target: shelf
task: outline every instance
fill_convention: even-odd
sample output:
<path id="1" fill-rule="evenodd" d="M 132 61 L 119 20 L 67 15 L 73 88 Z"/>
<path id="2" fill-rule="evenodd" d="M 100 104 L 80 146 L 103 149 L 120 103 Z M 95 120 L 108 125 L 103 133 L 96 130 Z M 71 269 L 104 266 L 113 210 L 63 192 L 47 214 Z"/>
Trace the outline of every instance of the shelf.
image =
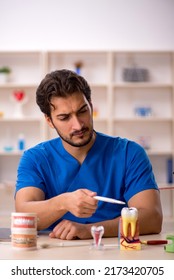
<path id="1" fill-rule="evenodd" d="M 168 184 L 160 183 L 162 184 L 157 184 L 159 185 L 159 189 L 162 190 L 174 190 L 174 184 Z"/>
<path id="2" fill-rule="evenodd" d="M 107 118 L 99 117 L 93 117 L 94 122 L 107 122 L 109 120 Z"/>
<path id="3" fill-rule="evenodd" d="M 107 86 L 109 85 L 102 83 L 96 83 L 92 82 L 94 83 L 90 83 L 90 88 L 103 88 L 107 89 Z"/>
<path id="4" fill-rule="evenodd" d="M 148 122 L 146 123 L 151 122 L 172 122 L 173 120 L 172 118 L 168 118 L 152 117 L 134 117 L 130 118 L 114 118 L 114 122 L 134 122 L 134 123 L 138 122 L 142 123 L 140 122 Z"/>
<path id="5" fill-rule="evenodd" d="M 6 152 L 4 151 L 0 151 L 0 156 L 10 156 L 8 157 L 15 156 L 19 156 L 19 157 L 22 155 L 23 151 L 21 151 L 13 150 L 13 151 Z"/>
<path id="6" fill-rule="evenodd" d="M 7 83 L 1 84 L 0 82 L 0 89 L 25 89 L 30 88 L 28 89 L 32 88 L 31 89 L 35 88 L 33 89 L 37 88 L 38 84 L 33 84 L 27 83 L 29 84 L 15 83 Z"/>
<path id="7" fill-rule="evenodd" d="M 0 122 L 8 122 L 6 123 L 11 122 L 25 122 L 23 123 L 28 122 L 41 122 L 42 120 L 41 118 L 35 117 L 28 117 L 18 118 L 14 118 L 0 117 Z"/>
<path id="8" fill-rule="evenodd" d="M 164 151 L 152 149 L 149 149 L 147 150 L 146 151 L 149 156 L 167 156 L 171 157 L 173 153 L 172 149 L 171 151 L 167 151 L 163 150 Z"/>
<path id="9" fill-rule="evenodd" d="M 153 83 L 145 82 L 147 83 L 136 82 L 128 83 L 124 82 L 126 83 L 114 83 L 113 86 L 115 88 L 129 88 L 127 89 L 136 88 L 146 88 L 150 89 L 157 88 L 169 88 L 169 89 L 173 87 L 173 84 L 171 83 L 165 83 L 167 84 L 159 83 Z"/>

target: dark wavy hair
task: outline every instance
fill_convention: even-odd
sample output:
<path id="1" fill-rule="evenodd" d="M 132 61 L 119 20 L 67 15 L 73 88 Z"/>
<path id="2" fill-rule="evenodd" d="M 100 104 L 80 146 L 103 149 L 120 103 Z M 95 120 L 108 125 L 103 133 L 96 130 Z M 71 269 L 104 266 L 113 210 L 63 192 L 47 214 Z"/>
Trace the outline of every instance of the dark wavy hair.
<path id="1" fill-rule="evenodd" d="M 49 117 L 51 117 L 51 106 L 54 106 L 51 102 L 52 97 L 66 97 L 73 94 L 73 93 L 78 92 L 83 93 L 87 100 L 91 102 L 91 90 L 87 82 L 83 77 L 72 71 L 65 69 L 61 69 L 63 70 L 57 70 L 47 74 L 45 77 L 41 82 L 38 87 L 36 91 L 36 102 L 39 107 L 41 111 Z"/>

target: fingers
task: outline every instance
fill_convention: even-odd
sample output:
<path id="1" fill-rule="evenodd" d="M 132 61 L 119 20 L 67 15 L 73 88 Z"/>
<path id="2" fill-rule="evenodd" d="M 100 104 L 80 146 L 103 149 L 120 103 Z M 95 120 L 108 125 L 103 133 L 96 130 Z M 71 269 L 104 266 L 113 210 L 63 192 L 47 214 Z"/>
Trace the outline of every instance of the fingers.
<path id="1" fill-rule="evenodd" d="M 74 225 L 77 224 L 70 221 L 66 220 L 64 220 L 60 222 L 53 230 L 49 235 L 51 238 L 58 238 L 64 240 L 71 240 L 76 238 L 77 237 L 76 233 L 77 234 L 76 226 Z"/>
<path id="2" fill-rule="evenodd" d="M 96 193 L 86 189 L 79 189 L 71 193 L 66 194 L 66 207 L 65 205 L 66 210 L 67 210 L 77 217 L 81 217 L 83 218 L 92 216 L 95 212 L 97 207 L 97 200 L 95 200 L 92 196 Z"/>
<path id="3" fill-rule="evenodd" d="M 97 193 L 87 189 L 81 189 L 81 191 L 82 191 L 87 195 L 91 197 L 92 197 L 96 195 L 97 195 Z"/>
<path id="4" fill-rule="evenodd" d="M 77 198 L 79 202 L 80 204 L 80 202 L 87 205 L 89 204 L 93 210 L 97 205 L 97 201 L 92 197 L 96 195 L 96 192 L 93 192 L 87 189 L 80 189 L 74 192 L 74 193 Z"/>
<path id="5" fill-rule="evenodd" d="M 97 203 L 96 205 L 92 205 L 89 203 L 83 202 L 78 204 L 77 204 L 75 208 L 74 207 L 75 215 L 78 217 L 84 218 L 87 217 L 91 217 L 95 212 L 97 207 Z"/>
<path id="6" fill-rule="evenodd" d="M 91 206 L 88 204 L 83 204 L 85 203 L 81 204 L 80 204 L 76 206 L 73 206 L 73 209 L 71 209 L 71 213 L 77 217 L 84 218 L 90 217 L 94 214 L 96 210 L 96 206 Z"/>
<path id="7" fill-rule="evenodd" d="M 97 208 L 98 202 L 97 200 L 92 197 L 95 195 L 96 195 L 96 193 L 86 189 L 79 189 L 73 192 L 66 193 L 62 195 L 63 199 L 62 200 L 62 209 L 63 209 L 73 214 L 74 216 L 79 217 L 85 218 L 90 217 L 94 214 Z"/>

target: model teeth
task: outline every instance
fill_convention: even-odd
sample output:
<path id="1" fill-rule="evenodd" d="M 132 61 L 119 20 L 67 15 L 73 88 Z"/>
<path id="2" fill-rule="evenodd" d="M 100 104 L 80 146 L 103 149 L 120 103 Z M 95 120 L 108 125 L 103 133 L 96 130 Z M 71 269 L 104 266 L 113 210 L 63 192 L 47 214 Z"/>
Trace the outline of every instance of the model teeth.
<path id="1" fill-rule="evenodd" d="M 132 207 L 130 208 L 124 207 L 121 212 L 123 228 L 123 233 L 126 238 L 128 235 L 128 231 L 129 225 L 130 223 L 131 229 L 131 236 L 133 237 L 135 236 L 136 228 L 136 224 L 138 216 L 138 210 L 136 208 Z"/>

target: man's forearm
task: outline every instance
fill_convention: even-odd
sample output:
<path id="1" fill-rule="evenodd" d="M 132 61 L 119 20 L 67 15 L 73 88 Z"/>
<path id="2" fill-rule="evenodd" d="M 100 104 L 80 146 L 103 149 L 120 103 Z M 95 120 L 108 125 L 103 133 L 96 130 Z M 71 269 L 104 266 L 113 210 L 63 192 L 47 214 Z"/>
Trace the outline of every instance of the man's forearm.
<path id="1" fill-rule="evenodd" d="M 38 220 L 37 227 L 39 231 L 48 227 L 55 222 L 64 215 L 67 211 L 61 207 L 61 199 L 63 198 L 57 196 L 48 200 L 36 201 L 32 201 L 22 202 L 24 203 L 20 204 L 20 207 L 16 207 L 16 211 L 21 212 L 32 212 L 37 214 Z"/>
<path id="2" fill-rule="evenodd" d="M 98 226 L 102 225 L 104 228 L 104 233 L 103 237 L 117 237 L 118 235 L 118 229 L 119 221 L 120 217 L 118 217 L 112 220 L 108 220 L 93 224 L 96 226 Z"/>

